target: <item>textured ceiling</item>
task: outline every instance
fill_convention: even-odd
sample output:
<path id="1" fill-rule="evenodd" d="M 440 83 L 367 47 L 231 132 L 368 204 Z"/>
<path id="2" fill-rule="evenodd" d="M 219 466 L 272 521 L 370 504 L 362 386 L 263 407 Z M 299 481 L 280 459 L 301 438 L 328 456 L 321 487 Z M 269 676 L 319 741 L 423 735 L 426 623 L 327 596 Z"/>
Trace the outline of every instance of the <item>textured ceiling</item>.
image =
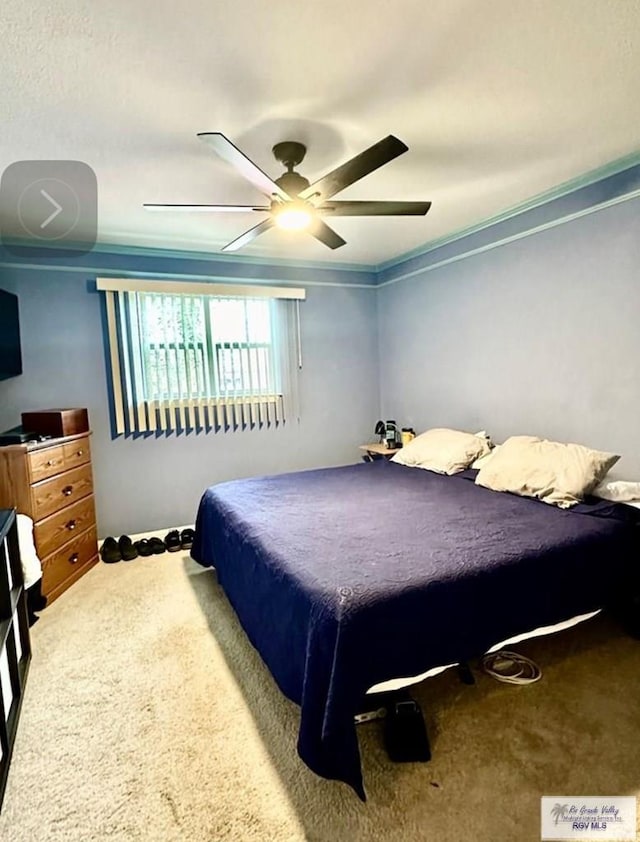
<path id="1" fill-rule="evenodd" d="M 640 3 L 636 0 L 430 0 L 271 0 L 111 0 L 107 3 L 88 0 L 3 0 L 0 21 L 2 33 L 0 166 L 22 159 L 78 159 L 95 169 L 99 187 L 99 238 L 102 242 L 214 251 L 258 221 L 257 215 L 162 215 L 142 211 L 143 202 L 254 203 L 260 195 L 194 137 L 200 131 L 222 131 L 274 178 L 283 170 L 270 153 L 273 144 L 286 138 L 304 141 L 310 149 L 300 169 L 311 181 L 391 132 L 407 143 L 410 151 L 340 194 L 343 199 L 431 200 L 434 206 L 425 218 L 332 220 L 348 244 L 333 253 L 307 235 L 268 231 L 240 255 L 377 264 L 486 218 L 576 176 L 640 149 Z"/>

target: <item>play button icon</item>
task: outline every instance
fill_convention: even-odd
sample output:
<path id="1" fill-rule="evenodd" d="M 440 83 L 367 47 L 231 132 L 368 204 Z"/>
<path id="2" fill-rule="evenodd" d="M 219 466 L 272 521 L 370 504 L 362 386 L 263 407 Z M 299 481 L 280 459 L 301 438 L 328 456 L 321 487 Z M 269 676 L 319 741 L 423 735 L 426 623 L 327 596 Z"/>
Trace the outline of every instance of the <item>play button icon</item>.
<path id="1" fill-rule="evenodd" d="M 53 212 L 40 224 L 40 228 L 43 229 L 47 227 L 63 210 L 62 206 L 57 203 L 45 190 L 41 188 L 40 193 L 54 208 Z"/>
<path id="2" fill-rule="evenodd" d="M 38 245 L 41 255 L 43 245 L 50 244 L 57 247 L 51 249 L 51 255 L 62 256 L 60 246 L 64 247 L 65 254 L 86 253 L 94 246 L 97 232 L 97 183 L 93 170 L 81 161 L 20 161 L 10 165 L 4 172 L 0 184 L 0 226 L 3 246 L 13 253 L 21 253 Z"/>
<path id="3" fill-rule="evenodd" d="M 50 178 L 41 178 L 27 184 L 21 194 L 17 206 L 18 218 L 24 230 L 31 236 L 40 240 L 57 241 L 71 234 L 78 225 L 80 212 L 80 201 L 73 187 L 60 179 Z"/>

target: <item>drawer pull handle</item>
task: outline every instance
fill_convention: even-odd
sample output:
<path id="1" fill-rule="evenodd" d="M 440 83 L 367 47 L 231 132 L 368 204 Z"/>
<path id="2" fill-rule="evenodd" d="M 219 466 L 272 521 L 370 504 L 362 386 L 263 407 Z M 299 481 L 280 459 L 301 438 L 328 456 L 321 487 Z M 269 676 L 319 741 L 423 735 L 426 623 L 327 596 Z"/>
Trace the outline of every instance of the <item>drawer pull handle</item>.
<path id="1" fill-rule="evenodd" d="M 63 488 L 62 493 L 63 495 L 68 497 L 69 496 L 73 493 L 73 486 L 70 486 L 70 485 Z"/>
<path id="2" fill-rule="evenodd" d="M 81 449 L 76 452 L 76 454 L 79 458 L 80 457 L 84 455 L 84 451 Z"/>
<path id="3" fill-rule="evenodd" d="M 50 459 L 45 463 L 46 468 L 47 467 L 52 467 L 54 464 L 54 460 Z"/>
<path id="4" fill-rule="evenodd" d="M 69 521 L 66 525 L 66 527 L 69 531 L 73 531 L 76 527 L 76 520 L 74 519 Z"/>
<path id="5" fill-rule="evenodd" d="M 72 564 L 75 564 L 79 561 L 79 557 L 78 553 L 73 553 L 69 558 L 69 562 Z"/>

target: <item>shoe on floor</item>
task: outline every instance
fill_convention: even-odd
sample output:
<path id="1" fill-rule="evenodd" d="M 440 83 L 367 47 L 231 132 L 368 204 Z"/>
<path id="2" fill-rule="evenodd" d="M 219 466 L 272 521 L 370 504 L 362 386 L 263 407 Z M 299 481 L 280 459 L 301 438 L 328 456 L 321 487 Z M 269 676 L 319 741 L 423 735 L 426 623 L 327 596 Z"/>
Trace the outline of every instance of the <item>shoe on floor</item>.
<path id="1" fill-rule="evenodd" d="M 104 563 L 115 563 L 122 560 L 122 554 L 118 542 L 112 536 L 106 538 L 100 550 L 100 555 Z"/>
<path id="2" fill-rule="evenodd" d="M 191 549 L 194 540 L 195 534 L 194 530 L 190 528 L 187 528 L 182 530 L 180 534 L 180 549 L 184 550 Z"/>
<path id="3" fill-rule="evenodd" d="M 122 534 L 118 542 L 119 549 L 121 554 L 122 560 L 127 561 L 131 561 L 138 557 L 138 551 L 134 545 L 130 537 Z"/>
<path id="4" fill-rule="evenodd" d="M 153 547 L 148 539 L 143 539 L 136 541 L 134 545 L 140 557 L 148 557 L 152 555 L 154 551 Z"/>
<path id="5" fill-rule="evenodd" d="M 165 552 L 166 548 L 165 543 L 158 536 L 154 536 L 147 540 L 151 549 L 153 554 L 161 554 Z"/>
<path id="6" fill-rule="evenodd" d="M 167 550 L 170 552 L 175 552 L 181 550 L 181 539 L 178 530 L 172 530 L 166 535 L 164 540 L 166 545 Z"/>

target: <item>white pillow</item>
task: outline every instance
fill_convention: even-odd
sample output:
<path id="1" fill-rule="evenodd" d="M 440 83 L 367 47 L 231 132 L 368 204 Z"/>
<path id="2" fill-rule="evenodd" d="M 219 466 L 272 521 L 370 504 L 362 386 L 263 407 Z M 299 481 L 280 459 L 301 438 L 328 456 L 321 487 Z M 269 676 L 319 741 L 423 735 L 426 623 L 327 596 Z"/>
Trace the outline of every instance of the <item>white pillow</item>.
<path id="1" fill-rule="evenodd" d="M 623 502 L 640 501 L 640 481 L 607 480 L 606 478 L 596 486 L 592 492 L 593 496 L 610 501 L 617 502 Z"/>
<path id="2" fill-rule="evenodd" d="M 465 470 L 474 460 L 491 450 L 487 439 L 465 432 L 444 428 L 434 428 L 416 437 L 393 456 L 391 461 L 407 466 L 421 468 L 449 475 Z"/>

